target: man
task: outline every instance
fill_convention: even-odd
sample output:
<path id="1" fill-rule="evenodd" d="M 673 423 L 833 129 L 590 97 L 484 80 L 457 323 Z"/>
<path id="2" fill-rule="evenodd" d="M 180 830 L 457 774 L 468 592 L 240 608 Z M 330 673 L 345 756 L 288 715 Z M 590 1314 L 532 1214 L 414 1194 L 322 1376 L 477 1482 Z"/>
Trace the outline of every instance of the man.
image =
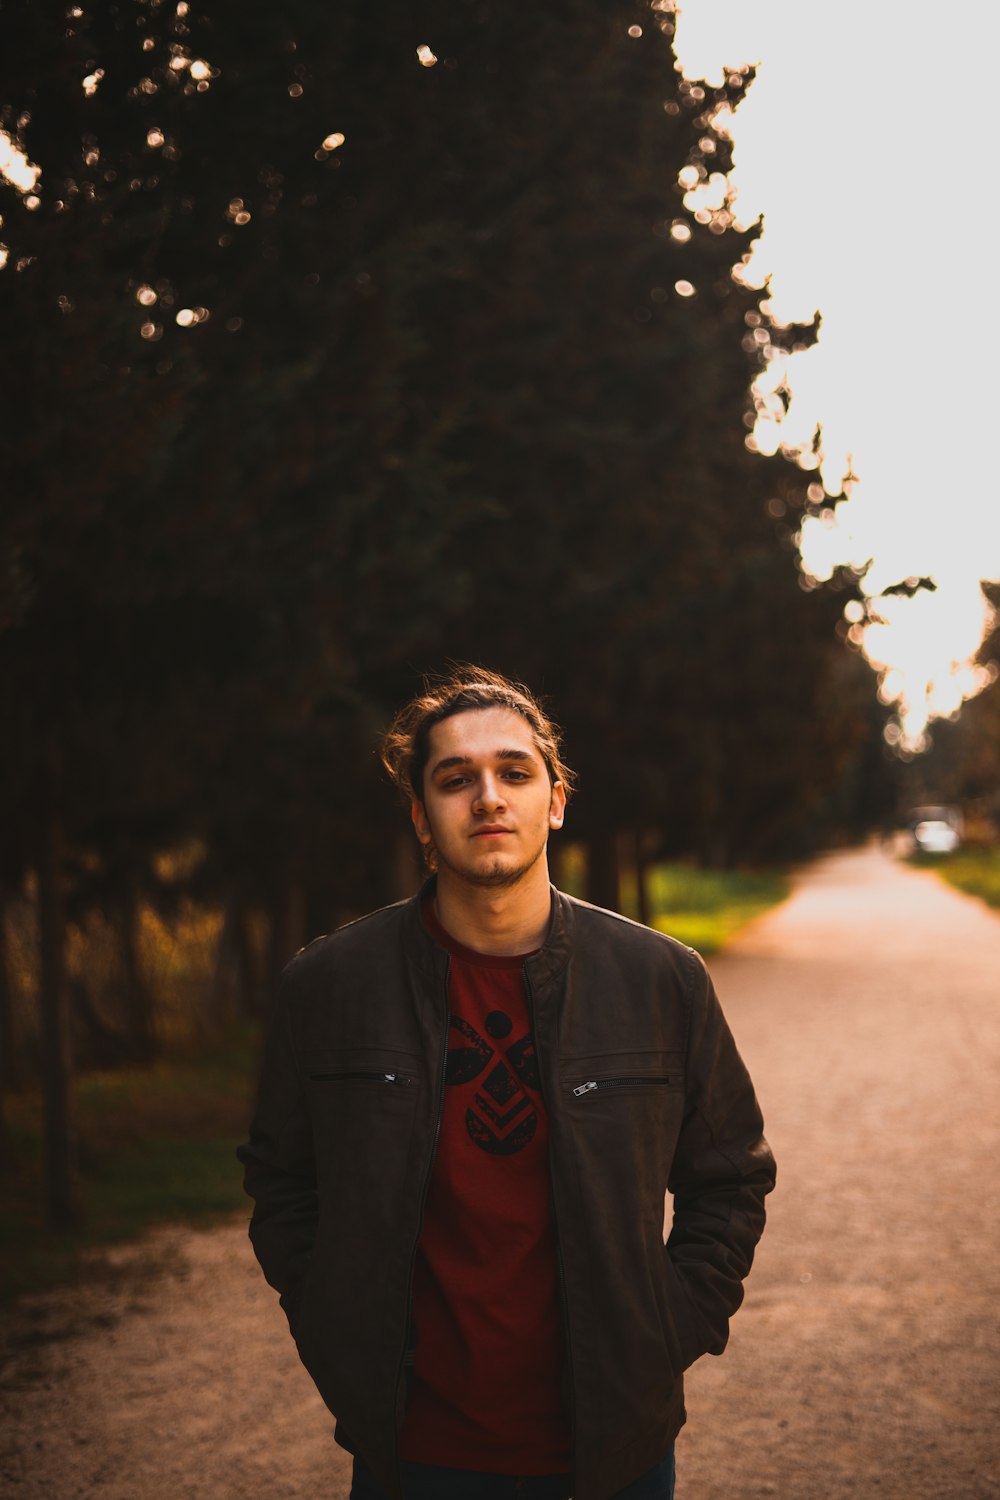
<path id="1" fill-rule="evenodd" d="M 434 684 L 401 711 L 386 737 L 382 758 L 404 793 L 433 874 L 417 896 L 364 918 L 306 947 L 285 970 L 250 1139 L 240 1152 L 255 1208 L 249 1234 L 268 1281 L 278 1290 L 302 1359 L 337 1420 L 336 1438 L 355 1455 L 352 1500 L 648 1499 L 673 1495 L 673 1441 L 684 1420 L 682 1372 L 704 1352 L 721 1353 L 762 1226 L 774 1170 L 755 1097 L 700 958 L 676 941 L 550 888 L 546 840 L 562 824 L 571 783 L 554 728 L 527 690 L 485 670 L 465 668 Z M 665 1193 L 673 1194 L 672 1230 L 663 1245 Z"/>

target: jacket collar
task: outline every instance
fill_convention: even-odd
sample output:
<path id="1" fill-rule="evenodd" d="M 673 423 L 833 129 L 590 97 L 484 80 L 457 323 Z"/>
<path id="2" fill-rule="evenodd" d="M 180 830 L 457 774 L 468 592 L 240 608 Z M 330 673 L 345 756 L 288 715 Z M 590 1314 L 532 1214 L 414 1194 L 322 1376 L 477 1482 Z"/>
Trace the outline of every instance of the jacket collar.
<path id="1" fill-rule="evenodd" d="M 572 910 L 570 899 L 550 884 L 551 905 L 549 925 L 542 947 L 526 960 L 526 967 L 534 986 L 543 985 L 555 979 L 566 968 L 571 952 Z M 447 966 L 447 954 L 438 946 L 425 927 L 421 914 L 421 904 L 436 888 L 437 876 L 432 874 L 415 895 L 403 904 L 407 952 L 411 954 L 418 967 L 433 976 L 443 975 Z"/>

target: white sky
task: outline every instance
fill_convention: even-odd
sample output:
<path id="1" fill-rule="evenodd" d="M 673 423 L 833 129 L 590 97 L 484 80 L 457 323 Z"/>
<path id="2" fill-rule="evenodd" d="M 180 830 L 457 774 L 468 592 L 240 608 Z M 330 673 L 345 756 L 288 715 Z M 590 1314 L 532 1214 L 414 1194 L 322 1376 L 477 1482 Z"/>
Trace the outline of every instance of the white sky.
<path id="1" fill-rule="evenodd" d="M 981 0 L 845 0 L 833 7 L 802 0 L 683 0 L 675 38 L 685 74 L 719 82 L 723 66 L 760 62 L 757 77 L 733 120 L 738 217 L 748 223 L 763 213 L 766 226 L 756 258 L 760 276 L 770 273 L 773 310 L 784 321 L 824 316 L 819 344 L 790 362 L 789 438 L 806 440 L 818 420 L 823 425 L 826 487 L 836 491 L 850 459 L 859 481 L 831 527 L 814 522 L 803 539 L 806 564 L 821 577 L 836 562 L 876 560 L 865 586 L 870 593 L 908 576 L 933 575 L 939 593 L 884 603 L 891 626 L 870 628 L 865 647 L 892 671 L 883 684 L 888 695 L 901 693 L 909 736 L 918 738 L 926 702 L 950 712 L 975 680 L 963 663 L 978 645 L 986 617 L 978 579 L 1000 579 L 1000 508 L 992 447 L 1000 326 L 996 240 L 997 69 L 1000 62 L 998 8 Z"/>

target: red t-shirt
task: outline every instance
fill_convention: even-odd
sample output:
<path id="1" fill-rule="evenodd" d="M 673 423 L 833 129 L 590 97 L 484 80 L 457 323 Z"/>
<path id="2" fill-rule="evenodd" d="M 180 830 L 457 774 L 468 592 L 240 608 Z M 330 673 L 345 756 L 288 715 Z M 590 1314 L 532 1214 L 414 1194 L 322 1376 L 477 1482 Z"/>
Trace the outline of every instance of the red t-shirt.
<path id="1" fill-rule="evenodd" d="M 540 1089 L 521 956 L 490 956 L 466 949 L 445 933 L 427 902 L 423 919 L 434 938 L 451 953 L 449 984 L 450 1026 L 442 1118 L 412 1288 L 417 1361 L 400 1444 L 403 1460 L 510 1474 L 560 1473 L 570 1470 L 569 1424 L 563 1394 L 557 1258 L 548 1173 L 548 1124 Z"/>

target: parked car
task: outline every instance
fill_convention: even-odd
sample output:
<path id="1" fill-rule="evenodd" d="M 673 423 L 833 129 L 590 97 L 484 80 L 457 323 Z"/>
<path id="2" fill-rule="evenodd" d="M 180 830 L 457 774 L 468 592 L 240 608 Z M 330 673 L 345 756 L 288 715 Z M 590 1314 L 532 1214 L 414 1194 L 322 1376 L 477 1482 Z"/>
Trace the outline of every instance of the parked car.
<path id="1" fill-rule="evenodd" d="M 949 854 L 957 849 L 961 841 L 962 818 L 958 809 L 950 806 L 929 806 L 912 809 L 907 822 L 915 849 L 921 852 L 935 854 Z"/>
<path id="2" fill-rule="evenodd" d="M 943 820 L 922 820 L 913 830 L 914 843 L 921 852 L 937 854 L 947 854 L 956 850 L 960 842 L 958 834 L 952 826 Z"/>

